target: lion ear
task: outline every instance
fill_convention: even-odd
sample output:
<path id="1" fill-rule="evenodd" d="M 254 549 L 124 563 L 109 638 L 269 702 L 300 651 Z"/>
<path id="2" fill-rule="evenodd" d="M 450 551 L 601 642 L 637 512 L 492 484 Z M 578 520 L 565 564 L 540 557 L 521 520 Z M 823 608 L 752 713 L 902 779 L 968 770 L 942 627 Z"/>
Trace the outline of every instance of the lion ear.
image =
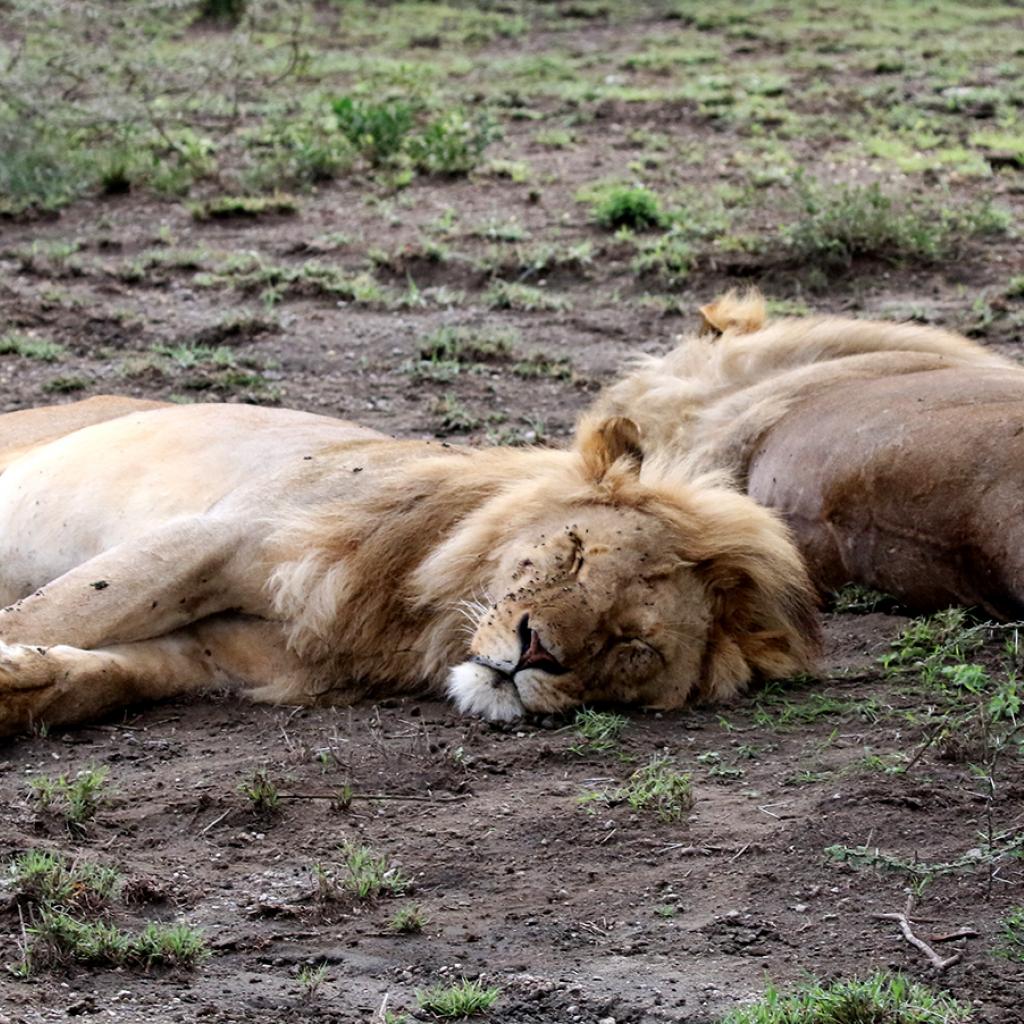
<path id="1" fill-rule="evenodd" d="M 766 319 L 766 306 L 764 298 L 757 290 L 752 288 L 741 295 L 732 290 L 703 306 L 699 310 L 702 320 L 700 334 L 723 334 L 728 330 L 733 330 L 739 333 L 751 333 L 763 327 Z"/>
<path id="2" fill-rule="evenodd" d="M 643 458 L 639 428 L 633 420 L 625 417 L 612 417 L 606 418 L 586 417 L 580 423 L 577 430 L 575 445 L 583 460 L 587 476 L 596 482 L 603 479 L 612 465 L 621 459 L 628 460 L 634 472 L 638 474 Z"/>

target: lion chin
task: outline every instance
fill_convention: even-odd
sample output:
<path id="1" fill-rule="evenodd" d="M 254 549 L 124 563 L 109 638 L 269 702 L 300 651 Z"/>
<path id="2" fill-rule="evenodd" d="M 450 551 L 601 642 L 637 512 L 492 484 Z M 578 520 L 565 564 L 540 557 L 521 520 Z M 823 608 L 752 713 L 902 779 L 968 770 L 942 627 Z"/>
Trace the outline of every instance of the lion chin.
<path id="1" fill-rule="evenodd" d="M 519 720 L 531 714 L 558 714 L 580 703 L 570 693 L 560 689 L 558 683 L 564 679 L 538 669 L 519 670 L 513 675 L 480 659 L 457 664 L 450 672 L 447 685 L 448 696 L 461 712 L 479 716 L 491 722 L 510 722 Z"/>
<path id="2" fill-rule="evenodd" d="M 478 662 L 466 661 L 453 667 L 449 676 L 447 690 L 450 698 L 462 713 L 476 715 L 493 722 L 513 722 L 526 716 L 527 712 L 513 678 L 487 665 Z"/>

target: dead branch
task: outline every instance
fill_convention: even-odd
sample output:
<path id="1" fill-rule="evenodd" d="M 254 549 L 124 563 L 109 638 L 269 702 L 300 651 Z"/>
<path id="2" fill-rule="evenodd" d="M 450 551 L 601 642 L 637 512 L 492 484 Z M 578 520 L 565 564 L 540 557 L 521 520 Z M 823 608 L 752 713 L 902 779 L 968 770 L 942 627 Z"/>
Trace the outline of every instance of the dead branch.
<path id="1" fill-rule="evenodd" d="M 913 906 L 913 897 L 909 896 L 904 911 L 895 913 L 878 913 L 872 914 L 872 918 L 879 919 L 893 920 L 897 922 L 905 939 L 912 945 L 924 954 L 935 969 L 941 973 L 961 960 L 961 953 L 957 952 L 947 958 L 943 958 L 926 942 L 915 935 L 911 925 L 911 917 Z"/>

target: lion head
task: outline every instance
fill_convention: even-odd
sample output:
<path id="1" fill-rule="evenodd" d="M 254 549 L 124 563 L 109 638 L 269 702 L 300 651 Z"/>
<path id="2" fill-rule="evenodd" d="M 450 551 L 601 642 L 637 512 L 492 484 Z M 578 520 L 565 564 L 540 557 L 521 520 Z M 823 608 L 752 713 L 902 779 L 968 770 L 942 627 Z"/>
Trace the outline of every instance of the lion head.
<path id="1" fill-rule="evenodd" d="M 818 646 L 813 587 L 784 527 L 773 515 L 744 496 L 717 483 L 674 481 L 669 468 L 641 464 L 638 431 L 632 421 L 616 418 L 581 425 L 572 467 L 505 495 L 499 507 L 486 506 L 468 520 L 452 542 L 467 567 L 474 550 L 483 599 L 473 603 L 469 657 L 451 670 L 447 688 L 460 709 L 493 720 L 514 720 L 528 713 L 558 712 L 579 704 L 609 701 L 674 709 L 695 698 L 723 699 L 737 692 L 756 674 L 778 678 L 807 669 Z M 421 572 L 440 568 L 433 559 Z"/>

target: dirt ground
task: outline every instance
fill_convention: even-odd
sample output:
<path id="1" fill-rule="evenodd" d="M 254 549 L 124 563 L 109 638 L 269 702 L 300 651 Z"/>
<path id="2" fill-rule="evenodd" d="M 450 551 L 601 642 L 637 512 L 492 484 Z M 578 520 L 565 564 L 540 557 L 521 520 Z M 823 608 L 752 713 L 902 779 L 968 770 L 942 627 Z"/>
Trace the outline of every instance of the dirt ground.
<path id="1" fill-rule="evenodd" d="M 68 969 L 0 981 L 0 1024 L 64 1020 L 366 1022 L 418 1011 L 414 992 L 445 980 L 480 977 L 502 991 L 488 1018 L 499 1024 L 711 1024 L 773 983 L 781 987 L 898 969 L 973 1006 L 978 1024 L 1023 1022 L 1024 964 L 999 955 L 1003 919 L 1024 901 L 1024 859 L 972 857 L 988 840 L 1024 829 L 1024 780 L 1011 758 L 990 787 L 956 751 L 930 744 L 928 693 L 887 676 L 877 663 L 908 619 L 880 613 L 828 613 L 820 680 L 748 697 L 730 708 L 633 715 L 615 751 L 583 754 L 568 721 L 498 731 L 429 700 L 318 711 L 242 706 L 227 696 L 133 711 L 118 722 L 7 743 L 0 751 L 0 861 L 36 847 L 117 866 L 143 895 L 124 922 L 183 919 L 204 931 L 212 956 L 194 971 Z M 346 417 L 402 437 L 446 437 L 467 443 L 563 443 L 580 411 L 632 354 L 665 351 L 699 305 L 730 284 L 758 283 L 781 309 L 925 320 L 954 327 L 1019 358 L 1024 304 L 1024 254 L 1016 226 L 1024 200 L 1024 162 L 971 141 L 985 127 L 1020 133 L 1020 46 L 1022 15 L 1011 7 L 964 32 L 965 53 L 1002 52 L 1004 61 L 952 67 L 925 25 L 848 53 L 833 46 L 844 25 L 818 22 L 798 38 L 819 63 L 794 61 L 771 5 L 756 5 L 759 21 L 700 24 L 646 8 L 635 15 L 547 16 L 514 37 L 484 38 L 447 88 L 505 114 L 486 166 L 467 177 L 419 176 L 397 190 L 363 170 L 299 194 L 294 212 L 223 220 L 198 220 L 188 202 L 221 194 L 219 181 L 199 182 L 186 202 L 145 191 L 83 198 L 56 213 L 0 219 L 0 336 L 22 339 L 0 354 L 0 412 L 109 392 L 186 401 L 261 401 Z M 991 199 L 1007 214 L 1007 229 L 965 240 L 953 258 L 895 262 L 870 252 L 824 277 L 795 262 L 777 233 L 789 186 L 750 176 L 800 166 L 836 187 L 880 181 L 910 195 L 936 195 L 953 210 Z M 596 181 L 643 181 L 707 227 L 687 274 L 654 280 L 634 262 L 647 237 L 600 229 L 579 192 Z M 681 823 L 579 797 L 617 783 L 659 751 L 692 773 L 696 804 Z M 925 171 L 897 167 L 864 142 L 897 104 L 935 118 L 972 158 Z M 346 840 L 388 854 L 413 882 L 400 899 L 318 901 L 312 866 L 337 863 Z M 108 765 L 111 799 L 83 835 L 73 835 L 29 798 L 29 778 Z M 938 946 L 962 959 L 939 974 L 882 914 L 902 910 L 915 873 L 890 863 L 946 865 L 920 888 L 917 932 L 935 937 L 970 928 L 975 934 Z M 726 116 L 693 90 L 715 75 L 737 82 L 785 74 L 780 113 Z M 571 96 L 509 83 L 490 69 L 533 57 L 561 82 L 557 58 L 594 89 Z M 440 360 L 429 355 L 443 327 L 502 343 L 476 361 Z M 238 785 L 262 768 L 285 796 L 276 814 L 256 815 Z M 14 902 L 0 909 L 0 963 L 18 959 L 22 928 Z M 716 55 L 669 73 L 650 56 L 678 42 Z M 419 935 L 391 934 L 390 915 L 412 901 L 430 918 Z M 321 284 L 324 265 L 373 285 L 371 297 L 348 296 Z M 291 268 L 291 283 L 244 276 L 247 266 Z M 872 864 L 825 852 L 830 846 L 882 851 Z M 319 991 L 304 992 L 300 970 L 327 965 Z M 398 56 L 424 61 L 436 45 L 427 38 Z M 879 56 L 903 45 L 905 64 L 888 71 Z M 346 784 L 357 796 L 347 808 L 333 802 Z M 535 289 L 503 300 L 499 284 Z"/>

